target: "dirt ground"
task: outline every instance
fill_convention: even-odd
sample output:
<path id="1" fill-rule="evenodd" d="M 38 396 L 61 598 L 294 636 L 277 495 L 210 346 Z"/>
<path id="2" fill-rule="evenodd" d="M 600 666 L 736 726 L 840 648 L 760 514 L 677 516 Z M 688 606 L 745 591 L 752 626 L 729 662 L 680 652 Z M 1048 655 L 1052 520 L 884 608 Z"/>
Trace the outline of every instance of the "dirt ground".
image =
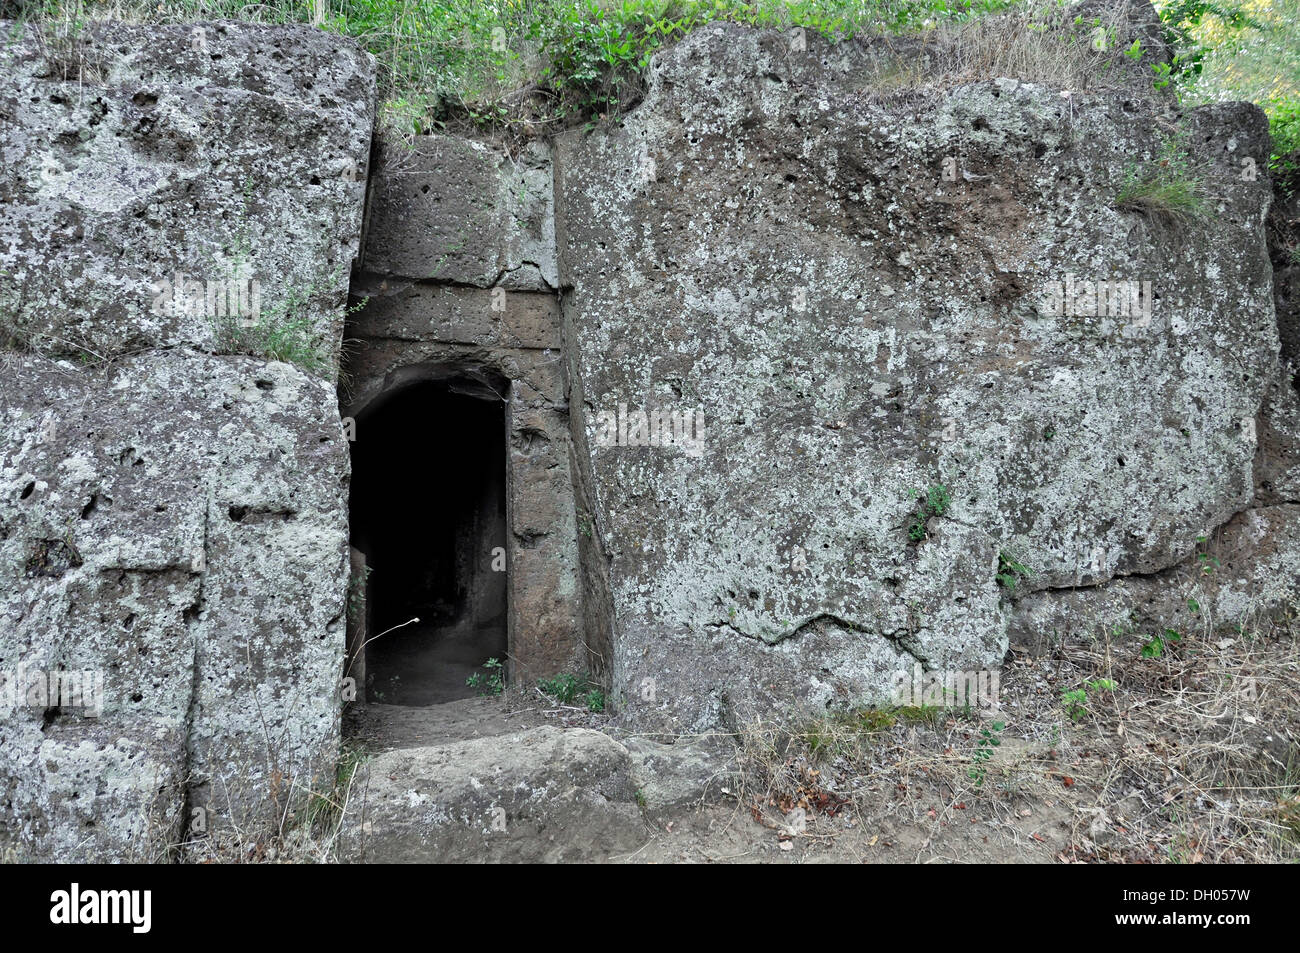
<path id="1" fill-rule="evenodd" d="M 1262 631 L 1124 637 L 1059 648 L 1044 657 L 1013 648 L 1002 671 L 999 709 L 994 714 L 934 707 L 869 709 L 810 718 L 784 728 L 764 724 L 742 727 L 729 739 L 736 755 L 720 763 L 708 799 L 664 812 L 646 811 L 645 843 L 635 850 L 588 858 L 617 863 L 1075 863 L 1295 862 L 1300 859 L 1300 643 L 1290 620 Z M 563 705 L 535 691 L 424 708 L 373 705 L 349 715 L 348 736 L 371 751 L 510 732 L 540 724 L 613 729 L 606 716 Z"/>
<path id="2" fill-rule="evenodd" d="M 817 721 L 792 734 L 758 728 L 742 733 L 738 767 L 721 802 L 654 821 L 650 840 L 641 850 L 611 860 L 630 862 L 1138 863 L 1295 862 L 1300 858 L 1300 654 L 1290 627 L 1264 635 L 1166 637 L 1158 651 L 1142 638 L 1060 649 L 1043 659 L 1013 651 L 1003 672 L 1000 711 L 991 715 L 929 709 L 876 710 Z"/>

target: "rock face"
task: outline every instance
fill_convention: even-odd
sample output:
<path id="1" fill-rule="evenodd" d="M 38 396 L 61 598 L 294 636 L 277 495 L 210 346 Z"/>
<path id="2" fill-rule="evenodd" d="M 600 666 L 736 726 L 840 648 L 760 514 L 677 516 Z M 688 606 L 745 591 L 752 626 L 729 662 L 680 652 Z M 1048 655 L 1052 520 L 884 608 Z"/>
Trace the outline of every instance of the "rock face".
<path id="1" fill-rule="evenodd" d="M 480 142 L 439 135 L 419 138 L 409 145 L 395 139 L 381 140 L 380 161 L 375 171 L 364 267 L 374 274 L 422 281 L 530 291 L 554 290 L 557 285 L 550 151 L 540 142 L 531 143 L 515 160 Z"/>
<path id="2" fill-rule="evenodd" d="M 1 566 L 5 575 L 0 657 L 6 669 L 24 665 L 33 673 L 97 671 L 103 677 L 99 710 L 28 700 L 3 714 L 0 779 L 7 809 L 0 830 L 34 856 L 103 858 L 157 849 L 157 840 L 174 843 L 182 805 L 210 810 L 213 823 L 256 812 L 275 786 L 330 770 L 337 748 L 346 546 L 346 454 L 330 386 L 287 364 L 158 352 L 92 372 L 33 358 L 8 367 L 3 407 L 5 455 L 0 477 Z"/>
<path id="3" fill-rule="evenodd" d="M 504 505 L 466 559 L 493 555 L 504 519 L 510 681 L 591 669 L 627 732 L 707 732 L 832 706 L 887 701 L 897 671 L 968 672 L 998 667 L 1009 643 L 1040 647 L 1117 628 L 1215 626 L 1294 605 L 1300 568 L 1300 407 L 1292 380 L 1294 268 L 1276 253 L 1281 339 L 1265 235 L 1267 130 L 1258 109 L 1226 103 L 1181 114 L 1143 76 L 1164 55 L 1143 7 L 1144 57 L 1114 72 L 1122 86 L 1067 89 L 998 76 L 909 87 L 888 44 L 839 44 L 713 23 L 653 59 L 647 97 L 627 117 L 507 156 L 484 144 L 440 135 L 382 143 L 369 170 L 375 64 L 350 44 L 306 28 L 94 26 L 73 38 L 17 30 L 0 55 L 0 441 L 0 851 L 35 859 L 153 859 L 200 832 L 254 823 L 334 778 L 351 561 L 365 580 L 364 535 L 348 525 L 349 438 L 360 442 L 389 397 L 418 382 L 502 406 Z M 412 717 L 401 744 L 361 767 L 341 853 L 359 860 L 552 860 L 636 850 L 644 835 L 639 809 L 675 808 L 726 782 L 730 763 L 717 736 L 675 744 L 544 727 L 431 743 Z M 1204 185 L 1207 215 L 1182 219 L 1142 189 L 1184 168 Z M 417 438 L 455 466 L 462 447 L 436 445 L 438 421 L 416 420 Z M 369 633 L 363 611 L 353 622 L 354 651 Z M 421 506 L 422 469 L 405 473 Z"/>
<path id="4" fill-rule="evenodd" d="M 0 117 L 0 270 L 0 323 L 5 337 L 0 465 L 0 672 L 13 692 L 0 698 L 0 847 L 22 858 L 101 861 L 169 857 L 183 837 L 260 822 L 316 783 L 330 784 L 337 755 L 347 566 L 347 452 L 334 387 L 349 269 L 358 247 L 374 99 L 374 62 L 354 47 L 313 30 L 208 24 L 191 29 L 94 25 L 74 40 L 24 33 L 6 23 Z M 51 673 L 86 674 L 70 691 L 49 691 Z M 160 291 L 170 280 L 190 299 Z M 182 274 L 201 282 L 198 291 L 173 277 Z"/>
<path id="5" fill-rule="evenodd" d="M 1171 222 L 1117 202 L 1128 175 L 1148 176 L 1175 116 L 1131 88 L 1077 94 L 1001 78 L 886 100 L 863 88 L 841 55 L 810 41 L 807 52 L 792 52 L 783 36 L 715 23 L 655 58 L 647 99 L 613 130 L 569 134 L 557 144 L 557 222 L 578 444 L 606 564 L 586 567 L 608 583 L 614 690 L 632 724 L 701 730 L 786 708 L 883 699 L 891 673 L 920 661 L 926 669 L 968 671 L 1000 664 L 1011 610 L 997 576 L 1014 561 L 1032 572 L 1017 579 L 1018 593 L 1089 584 L 1175 565 L 1251 499 L 1256 416 L 1276 370 L 1278 346 L 1262 227 L 1269 184 L 1240 175 L 1244 160 L 1267 161 L 1266 121 L 1256 108 L 1236 104 L 1193 112 L 1176 123 L 1208 188 L 1212 215 L 1194 223 Z M 638 413 L 659 411 L 703 421 L 702 445 L 637 445 Z M 1114 313 L 1089 282 L 1135 294 L 1132 312 Z M 937 490 L 938 506 L 925 511 L 913 493 Z"/>
<path id="6" fill-rule="evenodd" d="M 358 249 L 375 94 L 373 60 L 356 46 L 312 29 L 219 24 L 144 27 L 95 23 L 75 35 L 54 35 L 0 21 L 7 38 L 0 56 L 0 71 L 7 78 L 0 99 L 0 267 L 0 330 L 9 345 L 99 359 L 152 347 L 190 346 L 284 356 L 288 346 L 315 352 L 323 369 L 336 368 L 351 263 Z"/>

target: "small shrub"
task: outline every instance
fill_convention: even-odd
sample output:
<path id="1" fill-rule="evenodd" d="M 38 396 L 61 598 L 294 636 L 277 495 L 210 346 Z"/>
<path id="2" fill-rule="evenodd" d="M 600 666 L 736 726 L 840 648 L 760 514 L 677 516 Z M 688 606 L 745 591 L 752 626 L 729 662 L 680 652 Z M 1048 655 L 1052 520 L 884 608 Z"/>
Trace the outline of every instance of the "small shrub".
<path id="1" fill-rule="evenodd" d="M 1272 141 L 1269 167 L 1286 193 L 1293 192 L 1300 184 L 1300 99 L 1287 99 L 1268 104 L 1270 134 Z M 1300 259 L 1300 247 L 1292 250 L 1293 261 Z"/>
<path id="2" fill-rule="evenodd" d="M 585 675 L 564 674 L 542 679 L 538 682 L 538 689 L 562 704 L 570 704 L 579 702 L 591 712 L 596 713 L 605 711 L 606 701 L 604 693 Z"/>
<path id="3" fill-rule="evenodd" d="M 1109 679 L 1094 679 L 1087 682 L 1081 687 L 1077 689 L 1063 692 L 1061 697 L 1062 703 L 1072 721 L 1078 721 L 1088 713 L 1086 705 L 1089 694 L 1098 694 L 1102 692 L 1113 692 L 1116 683 Z"/>
<path id="4" fill-rule="evenodd" d="M 1164 633 L 1155 635 L 1149 642 L 1145 643 L 1140 652 L 1141 657 L 1149 659 L 1160 658 L 1169 653 L 1182 639 L 1181 634 L 1172 629 L 1166 629 Z"/>
<path id="5" fill-rule="evenodd" d="M 585 677 L 572 674 L 563 674 L 539 680 L 538 687 L 543 693 L 550 696 L 562 704 L 570 704 L 591 687 Z"/>

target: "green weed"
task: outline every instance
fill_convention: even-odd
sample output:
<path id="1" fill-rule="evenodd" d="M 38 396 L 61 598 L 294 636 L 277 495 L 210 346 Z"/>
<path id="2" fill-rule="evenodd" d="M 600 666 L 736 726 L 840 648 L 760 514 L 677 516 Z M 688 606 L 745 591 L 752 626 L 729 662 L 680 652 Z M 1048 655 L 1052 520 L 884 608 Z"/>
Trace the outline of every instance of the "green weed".
<path id="1" fill-rule="evenodd" d="M 910 491 L 912 496 L 919 497 L 918 507 L 912 518 L 908 531 L 908 537 L 911 542 L 918 543 L 926 538 L 929 518 L 943 516 L 952 501 L 948 489 L 943 485 L 934 485 L 924 492 L 914 489 Z"/>
<path id="2" fill-rule="evenodd" d="M 502 694 L 504 690 L 504 668 L 499 659 L 494 657 L 488 659 L 483 665 L 484 672 L 475 672 L 465 681 L 468 687 L 476 689 L 480 696 L 497 696 Z"/>

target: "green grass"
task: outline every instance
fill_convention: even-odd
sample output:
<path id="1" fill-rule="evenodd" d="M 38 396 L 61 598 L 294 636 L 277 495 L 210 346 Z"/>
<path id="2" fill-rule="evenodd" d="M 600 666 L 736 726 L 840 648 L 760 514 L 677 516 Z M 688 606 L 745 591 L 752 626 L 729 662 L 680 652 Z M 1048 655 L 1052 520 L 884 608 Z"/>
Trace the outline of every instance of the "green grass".
<path id="1" fill-rule="evenodd" d="M 537 683 L 540 690 L 562 704 L 569 704 L 579 701 L 591 712 L 599 713 L 604 711 L 606 702 L 604 694 L 586 675 L 564 674 L 542 679 Z"/>
<path id="2" fill-rule="evenodd" d="M 370 756 L 362 745 L 345 742 L 341 748 L 332 788 L 327 791 L 310 790 L 300 821 L 306 829 L 320 833 L 336 831 L 340 824 L 351 787 L 357 771 Z"/>
<path id="3" fill-rule="evenodd" d="M 1131 165 L 1127 170 L 1124 181 L 1116 197 L 1115 207 L 1123 211 L 1139 212 L 1169 224 L 1200 218 L 1207 213 L 1208 206 L 1202 177 L 1189 157 L 1186 144 L 1179 136 L 1165 140 L 1157 159 Z"/>
<path id="4" fill-rule="evenodd" d="M 1203 215 L 1205 204 L 1195 179 L 1161 175 L 1158 169 L 1155 173 L 1134 169 L 1129 171 L 1115 202 L 1120 209 L 1176 218 L 1193 218 Z"/>
<path id="5" fill-rule="evenodd" d="M 320 326 L 323 316 L 320 308 L 313 308 L 312 304 L 321 290 L 329 287 L 330 280 L 322 278 L 309 287 L 288 289 L 279 301 L 263 305 L 247 325 L 240 317 L 230 315 L 210 318 L 215 340 L 215 352 L 221 354 L 241 354 L 295 364 L 312 374 L 325 375 L 331 370 L 333 357 L 325 335 L 328 328 Z"/>
<path id="6" fill-rule="evenodd" d="M 27 0 L 0 0 L 0 15 L 31 17 L 80 29 L 89 18 L 168 23 L 226 19 L 274 23 L 307 23 L 356 39 L 379 61 L 386 122 L 400 132 L 415 133 L 451 126 L 504 127 L 525 137 L 619 111 L 640 96 L 643 70 L 654 52 L 703 24 L 719 19 L 775 29 L 799 27 L 832 38 L 911 31 L 925 26 L 975 19 L 1016 6 L 1016 0 L 496 0 Z M 1176 57 L 1171 70 L 1154 79 L 1158 85 L 1172 84 L 1187 104 L 1226 99 L 1253 101 L 1268 111 L 1275 136 L 1274 169 L 1300 145 L 1300 0 L 1155 0 Z M 1136 182 L 1130 198 L 1173 208 L 1186 207 L 1192 195 L 1173 186 Z"/>
<path id="7" fill-rule="evenodd" d="M 1300 747 L 1292 745 L 1285 768 L 1280 773 L 1277 785 L 1278 798 L 1276 812 L 1279 825 L 1278 836 L 1291 845 L 1300 844 Z"/>
<path id="8" fill-rule="evenodd" d="M 26 16 L 80 28 L 89 19 L 106 18 L 163 23 L 227 19 L 274 23 L 312 23 L 325 30 L 353 37 L 378 59 L 386 121 L 400 131 L 416 134 L 453 123 L 492 127 L 509 125 L 526 134 L 619 111 L 641 94 L 643 71 L 654 52 L 707 22 L 723 20 L 771 28 L 799 28 L 826 36 L 843 38 L 866 33 L 900 32 L 919 27 L 926 21 L 949 22 L 973 18 L 1013 6 L 1015 0 L 602 0 L 301 0 L 169 0 L 46 0 L 25 5 Z"/>
<path id="9" fill-rule="evenodd" d="M 811 753 L 831 758 L 860 752 L 864 745 L 869 744 L 873 736 L 894 727 L 903 709 L 867 707 L 831 713 L 809 722 L 800 729 L 799 735 L 807 745 Z"/>

